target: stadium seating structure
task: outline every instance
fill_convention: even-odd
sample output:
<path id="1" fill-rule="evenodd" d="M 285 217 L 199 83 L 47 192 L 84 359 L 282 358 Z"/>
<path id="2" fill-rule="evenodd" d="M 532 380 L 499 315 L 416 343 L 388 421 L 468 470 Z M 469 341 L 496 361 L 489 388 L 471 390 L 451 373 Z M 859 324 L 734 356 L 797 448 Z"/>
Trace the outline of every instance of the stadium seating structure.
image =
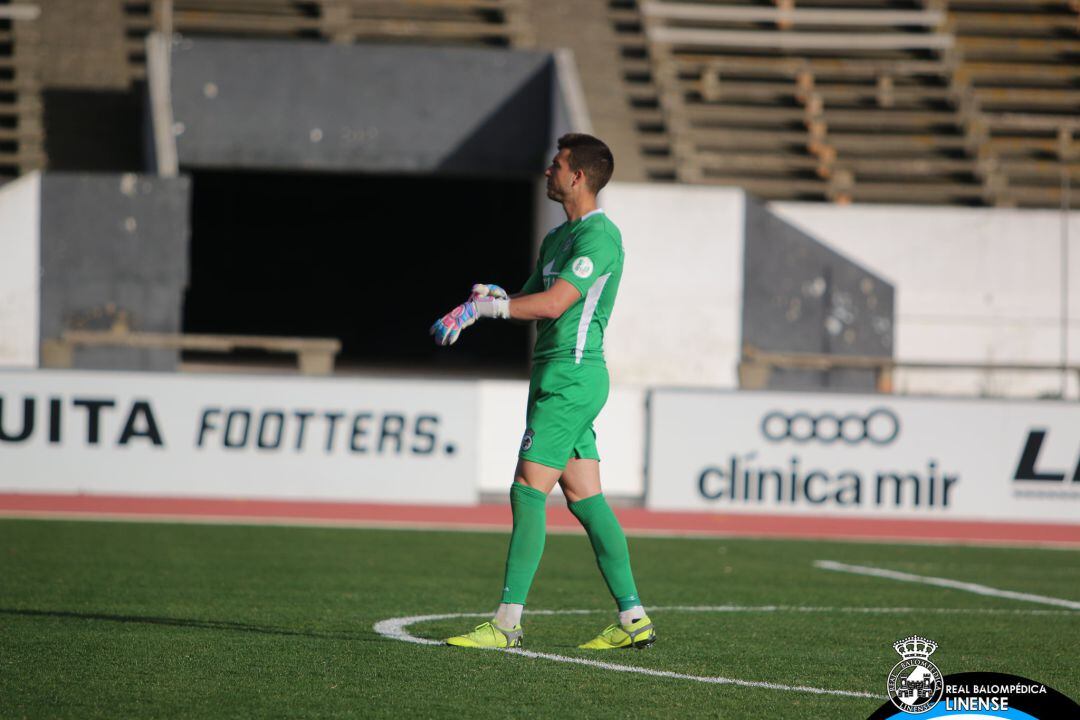
<path id="1" fill-rule="evenodd" d="M 105 14 L 123 24 L 123 48 L 99 61 L 131 84 L 145 78 L 145 40 L 148 33 L 299 39 L 339 43 L 376 42 L 528 49 L 570 48 L 575 53 L 595 132 L 609 139 L 619 158 L 616 180 L 738 185 L 766 199 L 1045 207 L 1080 206 L 1080 2 L 1076 0 L 506 0 L 127 0 Z M 45 165 L 38 66 L 48 54 L 31 17 L 39 6 L 19 0 L 0 0 L 0 181 Z M 52 8 L 78 4 L 56 0 Z"/>
<path id="2" fill-rule="evenodd" d="M 1078 16 L 1074 4 L 1017 0 L 896 1 L 788 0 L 768 2 L 644 0 L 637 4 L 656 80 L 660 114 L 671 143 L 666 172 L 683 182 L 740 185 L 766 198 L 855 201 L 1057 206 L 1079 167 L 1075 162 L 1077 87 Z M 1068 189 L 1070 205 L 1080 199 L 1078 192 Z"/>
<path id="3" fill-rule="evenodd" d="M 154 29 L 194 34 L 254 37 L 322 39 L 336 42 L 370 41 L 510 47 L 525 47 L 531 43 L 523 14 L 523 0 L 142 0 L 125 5 L 129 54 L 133 77 L 141 77 L 145 72 L 144 37 Z"/>
<path id="4" fill-rule="evenodd" d="M 39 37 L 35 21 L 39 10 L 34 6 L 0 2 L 0 182 L 9 180 L 21 174 L 44 166 L 42 119 L 42 104 L 38 71 Z"/>

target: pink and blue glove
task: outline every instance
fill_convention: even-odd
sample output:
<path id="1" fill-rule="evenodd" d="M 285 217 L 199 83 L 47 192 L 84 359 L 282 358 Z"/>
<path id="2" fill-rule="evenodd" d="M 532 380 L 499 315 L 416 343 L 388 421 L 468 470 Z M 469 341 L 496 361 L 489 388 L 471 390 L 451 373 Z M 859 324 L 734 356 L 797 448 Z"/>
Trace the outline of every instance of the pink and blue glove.
<path id="1" fill-rule="evenodd" d="M 509 319 L 509 301 L 506 291 L 497 285 L 475 284 L 472 289 L 469 300 L 456 307 L 434 323 L 429 332 L 434 338 L 436 343 L 441 346 L 451 345 L 456 342 L 462 330 L 470 326 L 480 317 Z"/>
<path id="2" fill-rule="evenodd" d="M 434 323 L 429 332 L 433 335 L 436 343 L 441 346 L 452 345 L 458 338 L 462 330 L 473 324 L 478 317 L 475 303 L 470 300 L 456 307 Z"/>
<path id="3" fill-rule="evenodd" d="M 474 284 L 471 290 L 470 297 L 470 301 L 480 297 L 490 297 L 494 299 L 507 299 L 509 294 L 500 286 L 493 284 Z"/>

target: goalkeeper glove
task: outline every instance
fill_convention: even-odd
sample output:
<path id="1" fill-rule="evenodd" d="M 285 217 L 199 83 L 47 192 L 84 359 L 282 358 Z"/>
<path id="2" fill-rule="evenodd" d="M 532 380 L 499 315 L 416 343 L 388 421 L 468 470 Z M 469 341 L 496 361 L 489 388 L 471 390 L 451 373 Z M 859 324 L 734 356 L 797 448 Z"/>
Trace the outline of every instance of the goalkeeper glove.
<path id="1" fill-rule="evenodd" d="M 473 324 L 478 316 L 475 303 L 471 301 L 467 301 L 452 310 L 434 323 L 429 332 L 434 338 L 436 343 L 441 346 L 451 345 L 457 340 L 462 330 Z"/>
<path id="2" fill-rule="evenodd" d="M 507 299 L 509 294 L 500 286 L 492 284 L 474 284 L 471 290 L 470 301 L 479 297 L 489 297 L 497 299 Z"/>
<path id="3" fill-rule="evenodd" d="M 473 286 L 472 293 L 469 300 L 455 308 L 434 323 L 429 332 L 433 335 L 436 343 L 442 346 L 452 345 L 457 340 L 462 330 L 470 326 L 480 317 L 488 317 L 509 319 L 509 300 L 505 291 L 497 285 L 478 284 Z"/>

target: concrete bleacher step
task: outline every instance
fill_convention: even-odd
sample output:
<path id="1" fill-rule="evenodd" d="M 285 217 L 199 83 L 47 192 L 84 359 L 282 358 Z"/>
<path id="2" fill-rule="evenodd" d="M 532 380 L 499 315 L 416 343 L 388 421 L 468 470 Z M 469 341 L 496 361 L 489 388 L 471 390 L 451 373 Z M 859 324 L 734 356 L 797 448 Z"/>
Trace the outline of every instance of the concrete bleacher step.
<path id="1" fill-rule="evenodd" d="M 1050 36 L 1055 33 L 1068 32 L 1076 32 L 1080 18 L 1076 12 L 1066 13 L 1041 13 L 1026 11 L 1018 14 L 998 11 L 982 12 L 967 10 L 955 10 L 949 13 L 948 27 L 955 33 L 965 35 L 975 35 L 999 33 L 1007 36 L 1028 35 L 1037 35 Z M 954 8 L 957 3 L 950 3 Z"/>
<path id="2" fill-rule="evenodd" d="M 682 2 L 661 2 L 650 0 L 641 4 L 642 14 L 646 19 L 663 19 L 674 23 L 685 22 L 694 27 L 708 27 L 718 25 L 743 25 L 758 26 L 763 23 L 783 27 L 801 28 L 808 27 L 858 27 L 864 29 L 906 27 L 919 26 L 933 28 L 945 22 L 945 13 L 937 9 L 855 9 L 795 6 L 787 9 L 774 4 L 753 5 L 709 4 Z"/>
<path id="3" fill-rule="evenodd" d="M 712 102 L 757 102 L 772 101 L 801 102 L 811 92 L 821 97 L 828 107 L 840 105 L 868 105 L 913 106 L 940 104 L 952 100 L 955 94 L 951 88 L 913 84 L 892 84 L 886 89 L 877 84 L 865 84 L 817 83 L 808 88 L 802 88 L 795 82 L 758 81 L 715 79 L 706 78 L 677 80 L 676 86 L 685 93 L 694 93 Z"/>
<path id="4" fill-rule="evenodd" d="M 1041 109 L 1068 110 L 1080 110 L 1080 89 L 1054 88 L 978 87 L 974 89 L 974 96 L 983 109 L 989 111 L 1000 109 L 1027 110 Z"/>
<path id="5" fill-rule="evenodd" d="M 1080 116 L 1073 114 L 1044 114 L 1022 113 L 985 113 L 984 117 L 990 130 L 1021 132 L 1038 134 L 1043 133 L 1056 133 L 1063 129 L 1075 133 L 1080 132 Z"/>
<path id="6" fill-rule="evenodd" d="M 988 10 L 1018 12 L 1027 12 L 1034 11 L 1039 12 L 1064 13 L 1074 10 L 1071 0 L 948 0 L 949 9 L 971 8 L 981 10 Z"/>
<path id="7" fill-rule="evenodd" d="M 1036 186 L 1020 186 L 1011 184 L 1002 194 L 1007 202 L 1018 206 L 1037 207 L 1061 207 L 1063 198 L 1067 199 L 1069 208 L 1080 208 L 1080 190 L 1071 189 L 1066 192 L 1060 185 Z"/>
<path id="8" fill-rule="evenodd" d="M 864 173 L 876 176 L 910 176 L 923 177 L 962 174 L 975 174 L 977 161 L 973 159 L 923 158 L 894 159 L 883 163 L 879 158 L 843 158 L 827 164 L 818 158 L 807 154 L 752 152 L 721 152 L 698 149 L 698 158 L 702 166 L 717 168 L 748 170 L 756 173 L 802 171 L 818 171 L 823 168 L 852 171 L 860 175 Z"/>
<path id="9" fill-rule="evenodd" d="M 531 46 L 531 35 L 520 20 L 525 0 L 320 0 L 172 0 L 172 11 L 166 22 L 174 32 L 217 35 L 284 38 L 294 37 L 319 38 L 338 42 L 377 41 L 462 45 Z M 145 76 L 144 36 L 167 20 L 160 15 L 160 0 L 131 0 L 125 3 L 127 44 L 131 78 Z"/>
<path id="10" fill-rule="evenodd" d="M 708 69 L 714 69 L 722 74 L 729 73 L 741 76 L 762 76 L 795 77 L 805 72 L 819 79 L 872 79 L 884 74 L 899 76 L 918 76 L 947 77 L 950 65 L 940 60 L 916 59 L 888 60 L 803 57 L 776 57 L 726 54 L 722 56 L 690 53 L 681 53 L 669 60 L 676 71 L 688 73 L 699 73 Z"/>
<path id="11" fill-rule="evenodd" d="M 865 133 L 863 134 L 831 132 L 826 141 L 840 152 L 847 154 L 865 154 L 879 156 L 885 158 L 894 155 L 906 155 L 914 153 L 940 153 L 962 151 L 968 146 L 968 141 L 962 136 L 927 133 L 897 134 Z"/>
<path id="12" fill-rule="evenodd" d="M 696 181 L 703 184 L 742 187 L 748 191 L 763 198 L 777 200 L 785 199 L 826 200 L 829 193 L 829 184 L 826 180 L 808 179 L 776 179 L 758 178 L 735 174 L 718 174 L 704 173 Z"/>
<path id="13" fill-rule="evenodd" d="M 998 85 L 1011 85 L 1015 83 L 1022 83 L 1042 86 L 1046 85 L 1072 83 L 1080 79 L 1080 63 L 1057 63 L 1051 64 L 992 62 L 979 61 L 981 62 L 965 62 L 956 70 L 960 77 L 972 80 L 977 84 L 986 82 Z"/>
<path id="14" fill-rule="evenodd" d="M 1058 61 L 1075 60 L 1080 51 L 1080 39 L 1027 38 L 1023 37 L 985 37 L 961 36 L 956 38 L 956 48 L 962 52 L 965 59 L 973 61 L 984 60 L 992 61 L 1011 60 L 1029 61 L 1036 59 L 1044 61 Z"/>
<path id="15" fill-rule="evenodd" d="M 843 153 L 851 155 L 890 158 L 897 155 L 905 156 L 946 157 L 963 150 L 968 145 L 964 137 L 932 134 L 914 134 L 848 133 L 832 132 L 821 141 Z M 719 131 L 689 128 L 684 133 L 685 139 L 693 147 L 706 151 L 710 149 L 764 149 L 785 147 L 792 148 L 806 148 L 813 140 L 807 131 L 773 131 L 752 129 L 730 128 Z"/>
<path id="16" fill-rule="evenodd" d="M 869 34 L 769 31 L 716 30 L 675 27 L 661 27 L 652 32 L 650 36 L 654 43 L 685 49 L 713 48 L 718 49 L 741 49 L 754 48 L 778 51 L 825 51 L 835 54 L 840 54 L 900 50 L 945 50 L 953 47 L 954 36 L 946 33 L 920 34 L 896 33 L 867 33 Z"/>
<path id="17" fill-rule="evenodd" d="M 987 199 L 985 190 L 979 185 L 955 182 L 933 182 L 929 183 L 907 182 L 868 182 L 858 181 L 852 190 L 852 199 L 857 202 L 883 202 L 917 204 L 942 204 L 959 202 L 966 203 L 982 203 Z"/>
<path id="18" fill-rule="evenodd" d="M 1080 185 L 1080 162 L 1064 162 L 1044 160 L 1000 160 L 1001 170 L 1007 174 L 1012 182 L 1020 185 L 1024 179 L 1039 178 L 1043 179 L 1058 180 L 1067 176 L 1071 182 Z"/>
<path id="19" fill-rule="evenodd" d="M 825 108 L 820 115 L 821 120 L 830 128 L 843 129 L 901 129 L 947 127 L 957 128 L 961 122 L 955 112 L 947 111 L 866 108 L 862 109 L 849 108 L 837 109 Z M 808 116 L 805 108 L 764 105 L 721 105 L 687 104 L 684 110 L 685 117 L 692 123 L 738 124 L 786 126 L 805 122 Z"/>
<path id="20" fill-rule="evenodd" d="M 31 170 L 43 168 L 47 162 L 43 147 L 43 105 L 39 69 L 40 32 L 38 24 L 41 10 L 35 5 L 15 5 L 6 2 L 0 6 L 0 182 L 5 182 Z"/>
<path id="21" fill-rule="evenodd" d="M 1021 157 L 1037 159 L 1042 158 L 1056 157 L 1062 152 L 1063 144 L 1059 137 L 1017 136 L 1002 136 L 998 135 L 985 141 L 984 148 L 992 155 L 999 158 Z M 1065 154 L 1071 156 L 1080 156 L 1080 144 L 1070 140 L 1064 144 Z"/>

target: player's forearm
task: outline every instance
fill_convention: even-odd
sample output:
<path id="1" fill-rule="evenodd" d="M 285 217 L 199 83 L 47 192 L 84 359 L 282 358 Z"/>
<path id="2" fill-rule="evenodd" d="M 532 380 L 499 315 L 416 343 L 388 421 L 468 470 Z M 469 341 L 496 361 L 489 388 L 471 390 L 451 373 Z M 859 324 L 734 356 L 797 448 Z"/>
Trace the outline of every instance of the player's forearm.
<path id="1" fill-rule="evenodd" d="M 516 320 L 528 321 L 559 318 L 564 310 L 552 293 L 547 291 L 538 293 L 515 296 L 511 298 L 509 309 L 511 319 Z"/>

